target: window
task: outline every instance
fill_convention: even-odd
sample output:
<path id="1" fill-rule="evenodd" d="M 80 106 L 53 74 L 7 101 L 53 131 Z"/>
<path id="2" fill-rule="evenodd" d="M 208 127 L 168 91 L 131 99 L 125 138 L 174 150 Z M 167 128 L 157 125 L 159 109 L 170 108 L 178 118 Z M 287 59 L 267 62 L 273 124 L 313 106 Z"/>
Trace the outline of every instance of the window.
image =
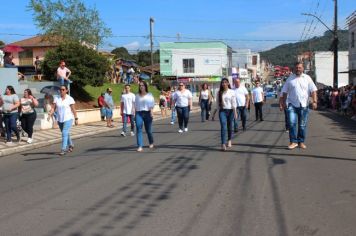
<path id="1" fill-rule="evenodd" d="M 165 64 L 169 64 L 169 60 L 167 59 L 165 59 L 164 62 Z"/>
<path id="2" fill-rule="evenodd" d="M 351 48 L 354 48 L 355 46 L 355 34 L 356 33 L 352 32 L 351 37 Z"/>
<path id="3" fill-rule="evenodd" d="M 183 73 L 194 73 L 194 59 L 183 59 Z"/>

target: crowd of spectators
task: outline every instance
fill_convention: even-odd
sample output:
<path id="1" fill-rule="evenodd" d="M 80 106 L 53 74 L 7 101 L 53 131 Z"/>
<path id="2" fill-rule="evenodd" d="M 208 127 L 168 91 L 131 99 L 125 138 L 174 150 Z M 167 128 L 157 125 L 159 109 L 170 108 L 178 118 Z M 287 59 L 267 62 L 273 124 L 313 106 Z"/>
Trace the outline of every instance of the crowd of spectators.
<path id="1" fill-rule="evenodd" d="M 356 85 L 351 84 L 344 86 L 337 89 L 330 87 L 326 87 L 318 90 L 319 106 L 322 109 L 331 109 L 351 118 L 351 119 L 356 120 Z"/>

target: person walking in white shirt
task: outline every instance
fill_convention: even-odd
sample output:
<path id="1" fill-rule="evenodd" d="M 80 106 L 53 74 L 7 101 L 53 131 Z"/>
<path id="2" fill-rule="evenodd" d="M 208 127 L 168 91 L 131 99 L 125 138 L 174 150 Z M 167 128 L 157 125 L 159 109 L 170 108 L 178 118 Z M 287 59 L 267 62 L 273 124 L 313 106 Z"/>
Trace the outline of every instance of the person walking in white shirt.
<path id="1" fill-rule="evenodd" d="M 216 96 L 217 100 L 216 102 L 216 106 L 219 112 L 219 116 L 221 129 L 221 150 L 226 152 L 226 148 L 233 146 L 231 141 L 232 137 L 232 131 L 233 119 L 237 119 L 236 104 L 236 99 L 234 91 L 233 91 L 227 78 L 223 78 L 220 84 L 220 88 Z M 227 140 L 225 139 L 227 134 Z"/>
<path id="2" fill-rule="evenodd" d="M 259 118 L 261 122 L 262 120 L 263 122 L 263 115 L 262 108 L 264 100 L 264 94 L 263 90 L 260 86 L 260 81 L 256 81 L 255 85 L 257 86 L 252 90 L 252 98 L 255 108 L 255 114 L 256 122 Z"/>
<path id="3" fill-rule="evenodd" d="M 149 149 L 154 147 L 154 143 L 152 131 L 153 111 L 154 105 L 154 98 L 152 94 L 148 92 L 148 87 L 145 81 L 139 81 L 139 91 L 135 99 L 135 112 L 136 110 L 135 116 L 136 124 L 137 140 L 138 152 L 143 152 L 143 137 L 142 130 L 144 125 L 148 137 L 149 145 Z"/>
<path id="4" fill-rule="evenodd" d="M 210 91 L 207 83 L 204 83 L 201 88 L 200 94 L 199 97 L 199 102 L 201 109 L 201 122 L 205 122 L 205 120 L 209 120 L 209 104 L 211 101 L 211 93 Z"/>
<path id="5" fill-rule="evenodd" d="M 128 119 L 130 119 L 131 126 L 131 130 L 130 135 L 133 136 L 135 135 L 134 130 L 134 117 L 135 99 L 135 95 L 131 92 L 130 91 L 131 88 L 129 84 L 126 84 L 124 90 L 126 91 L 122 94 L 121 99 L 121 115 L 123 118 L 123 129 L 121 133 L 121 136 L 126 136 L 127 127 Z"/>
<path id="6" fill-rule="evenodd" d="M 180 81 L 178 89 L 173 95 L 173 103 L 176 108 L 178 118 L 179 128 L 179 133 L 187 132 L 188 131 L 189 113 L 192 108 L 192 93 L 188 90 L 186 89 L 184 84 Z"/>
<path id="7" fill-rule="evenodd" d="M 287 80 L 282 89 L 283 97 L 280 103 L 280 108 L 283 109 L 287 108 L 289 117 L 289 132 L 290 142 L 287 149 L 293 149 L 299 146 L 300 148 L 305 149 L 306 145 L 304 144 L 306 137 L 307 125 L 309 110 L 308 106 L 309 104 L 309 97 L 312 96 L 312 108 L 313 110 L 317 109 L 317 89 L 314 83 L 311 78 L 307 75 L 303 73 L 304 69 L 303 65 L 300 61 L 295 64 L 295 74 L 292 74 Z M 286 102 L 288 96 L 288 109 Z"/>
<path id="8" fill-rule="evenodd" d="M 248 109 L 249 103 L 249 95 L 248 90 L 245 88 L 246 87 L 241 85 L 241 82 L 239 78 L 238 78 L 234 80 L 235 87 L 236 88 L 232 90 L 235 92 L 236 101 L 237 105 L 237 109 L 238 115 L 241 119 L 243 131 L 247 130 L 246 129 L 246 117 L 247 117 L 246 113 L 246 109 Z M 234 131 L 235 133 L 238 132 L 238 118 L 236 119 L 234 119 Z"/>

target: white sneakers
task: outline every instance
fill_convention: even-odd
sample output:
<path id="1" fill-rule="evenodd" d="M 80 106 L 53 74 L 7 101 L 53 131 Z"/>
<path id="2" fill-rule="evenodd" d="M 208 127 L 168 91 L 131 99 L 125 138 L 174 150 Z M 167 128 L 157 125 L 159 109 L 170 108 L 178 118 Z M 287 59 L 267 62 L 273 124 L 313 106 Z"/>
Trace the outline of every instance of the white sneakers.
<path id="1" fill-rule="evenodd" d="M 27 141 L 28 144 L 31 144 L 33 140 L 32 138 L 28 138 Z"/>
<path id="2" fill-rule="evenodd" d="M 135 134 L 132 130 L 130 133 L 131 136 L 135 136 Z"/>
<path id="3" fill-rule="evenodd" d="M 184 132 L 188 132 L 188 128 L 184 128 Z"/>
<path id="4" fill-rule="evenodd" d="M 175 125 L 174 124 L 173 120 L 172 122 L 170 122 L 171 125 Z"/>
<path id="5" fill-rule="evenodd" d="M 180 129 L 179 128 L 178 133 L 188 132 L 188 128 L 184 128 L 184 130 Z"/>
<path id="6" fill-rule="evenodd" d="M 121 136 L 125 137 L 126 136 L 125 132 L 121 132 Z"/>
<path id="7" fill-rule="evenodd" d="M 179 128 L 178 133 L 183 133 L 183 131 L 184 130 L 180 129 Z"/>

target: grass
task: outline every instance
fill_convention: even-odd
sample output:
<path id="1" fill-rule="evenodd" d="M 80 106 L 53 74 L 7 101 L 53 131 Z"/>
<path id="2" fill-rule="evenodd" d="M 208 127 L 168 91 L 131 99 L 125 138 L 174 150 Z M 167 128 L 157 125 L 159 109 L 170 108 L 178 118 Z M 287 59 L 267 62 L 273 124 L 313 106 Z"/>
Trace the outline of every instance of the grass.
<path id="1" fill-rule="evenodd" d="M 102 86 L 98 87 L 87 85 L 83 89 L 92 97 L 95 102 L 102 92 L 106 92 L 106 89 L 110 87 L 113 91 L 112 93 L 113 99 L 115 104 L 118 105 L 120 104 L 121 95 L 123 90 L 124 90 L 124 84 L 114 84 L 106 83 Z M 154 86 L 150 86 L 149 84 L 148 90 L 151 94 L 152 93 L 156 101 L 160 100 L 159 99 L 160 91 Z M 131 91 L 135 94 L 137 94 L 138 90 L 138 84 L 131 84 Z"/>

